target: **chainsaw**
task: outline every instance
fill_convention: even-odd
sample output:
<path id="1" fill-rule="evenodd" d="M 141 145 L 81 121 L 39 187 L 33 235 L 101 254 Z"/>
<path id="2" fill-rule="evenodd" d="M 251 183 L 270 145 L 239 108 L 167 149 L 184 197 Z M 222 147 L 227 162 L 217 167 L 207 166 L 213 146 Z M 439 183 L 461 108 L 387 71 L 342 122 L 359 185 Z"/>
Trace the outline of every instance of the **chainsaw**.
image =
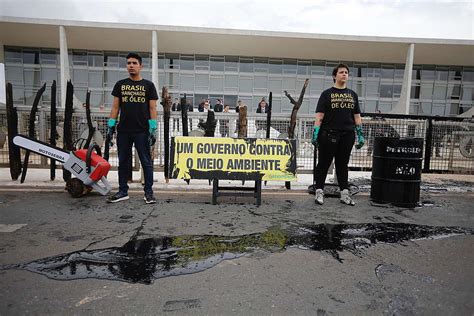
<path id="1" fill-rule="evenodd" d="M 59 162 L 63 163 L 65 169 L 71 172 L 76 178 L 72 178 L 66 185 L 66 188 L 73 197 L 79 197 L 84 195 L 94 189 L 103 195 L 107 195 L 112 188 L 106 177 L 111 166 L 101 155 L 99 146 L 95 144 L 91 144 L 88 149 L 80 149 L 69 153 L 59 148 L 26 136 L 18 135 L 13 138 L 14 144 L 24 149 L 28 150 Z M 103 183 L 100 186 L 99 182 Z"/>

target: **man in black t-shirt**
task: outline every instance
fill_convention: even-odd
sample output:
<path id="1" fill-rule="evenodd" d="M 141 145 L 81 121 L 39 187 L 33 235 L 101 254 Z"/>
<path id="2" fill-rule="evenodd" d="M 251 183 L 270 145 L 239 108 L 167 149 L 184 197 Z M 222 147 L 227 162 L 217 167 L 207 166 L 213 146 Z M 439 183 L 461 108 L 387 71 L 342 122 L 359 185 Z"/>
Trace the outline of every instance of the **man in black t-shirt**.
<path id="1" fill-rule="evenodd" d="M 112 135 L 114 133 L 117 119 L 120 113 L 120 117 L 117 129 L 117 143 L 119 162 L 118 170 L 119 182 L 119 192 L 109 197 L 107 201 L 113 203 L 129 199 L 127 179 L 130 171 L 129 168 L 133 144 L 137 151 L 143 169 L 145 181 L 144 190 L 145 194 L 144 199 L 147 204 L 157 203 L 152 191 L 153 180 L 153 162 L 151 158 L 150 147 L 154 145 L 155 134 L 157 129 L 157 114 L 156 105 L 158 97 L 154 84 L 150 81 L 142 78 L 140 74 L 142 67 L 142 60 L 141 56 L 135 53 L 129 53 L 126 58 L 127 60 L 127 70 L 129 74 L 128 78 L 120 80 L 116 83 L 112 92 L 114 99 L 108 123 L 108 134 Z"/>
<path id="2" fill-rule="evenodd" d="M 334 157 L 335 160 L 336 175 L 341 194 L 340 202 L 349 205 L 356 205 L 350 196 L 348 182 L 348 164 L 351 152 L 355 139 L 355 134 L 354 129 L 357 133 L 358 141 L 356 148 L 361 148 L 364 143 L 364 138 L 362 132 L 359 102 L 357 94 L 346 86 L 349 74 L 349 69 L 347 65 L 343 64 L 339 64 L 333 71 L 333 76 L 334 86 L 324 91 L 321 95 L 316 108 L 316 117 L 313 134 L 312 143 L 319 149 L 318 162 L 315 172 L 316 183 L 315 184 L 315 202 L 319 204 L 323 204 L 323 189 L 329 167 Z"/>

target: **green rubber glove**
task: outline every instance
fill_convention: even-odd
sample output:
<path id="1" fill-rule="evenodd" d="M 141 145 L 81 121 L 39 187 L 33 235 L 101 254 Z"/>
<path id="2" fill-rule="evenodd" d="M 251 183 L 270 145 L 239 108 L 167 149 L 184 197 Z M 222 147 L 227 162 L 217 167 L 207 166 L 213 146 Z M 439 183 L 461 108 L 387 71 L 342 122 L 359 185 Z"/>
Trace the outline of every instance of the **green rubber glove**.
<path id="1" fill-rule="evenodd" d="M 116 127 L 117 121 L 116 119 L 110 118 L 109 119 L 107 125 L 107 133 L 106 138 L 109 143 L 112 144 L 113 135 L 114 135 Z"/>
<path id="2" fill-rule="evenodd" d="M 311 141 L 313 145 L 317 148 L 318 146 L 318 136 L 320 128 L 320 126 L 314 126 L 313 129 L 312 141 Z"/>
<path id="3" fill-rule="evenodd" d="M 109 118 L 107 125 L 108 123 L 108 127 L 115 127 L 117 123 L 117 120 L 112 118 Z"/>
<path id="4" fill-rule="evenodd" d="M 356 127 L 357 139 L 356 149 L 358 149 L 362 148 L 365 143 L 365 139 L 363 133 L 361 125 L 357 125 Z"/>
<path id="5" fill-rule="evenodd" d="M 157 128 L 157 123 L 156 119 L 150 119 L 148 120 L 149 126 L 149 134 L 151 135 L 155 135 Z"/>
<path id="6" fill-rule="evenodd" d="M 149 144 L 152 148 L 156 142 L 156 136 L 155 136 L 157 128 L 157 120 L 153 119 L 149 119 L 148 121 L 149 125 L 149 139 L 148 137 Z"/>

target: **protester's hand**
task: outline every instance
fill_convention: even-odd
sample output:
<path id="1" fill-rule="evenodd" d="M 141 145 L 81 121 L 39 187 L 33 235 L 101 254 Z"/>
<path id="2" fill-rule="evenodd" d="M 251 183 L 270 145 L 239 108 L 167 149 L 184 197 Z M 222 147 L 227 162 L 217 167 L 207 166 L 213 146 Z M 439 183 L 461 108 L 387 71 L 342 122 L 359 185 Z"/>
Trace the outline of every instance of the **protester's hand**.
<path id="1" fill-rule="evenodd" d="M 317 148 L 318 146 L 318 136 L 320 128 L 319 126 L 314 126 L 313 129 L 312 141 L 311 141 L 313 145 Z"/>
<path id="2" fill-rule="evenodd" d="M 112 118 L 109 118 L 107 125 L 107 130 L 106 141 L 110 142 L 109 143 L 109 146 L 113 146 L 112 140 L 113 138 L 114 132 L 115 134 L 117 120 Z"/>
<path id="3" fill-rule="evenodd" d="M 148 120 L 149 126 L 149 134 L 151 135 L 155 135 L 156 133 L 157 127 L 157 123 L 156 119 L 150 119 Z"/>
<path id="4" fill-rule="evenodd" d="M 156 119 L 150 119 L 149 121 L 148 119 L 149 127 L 149 139 L 148 137 L 149 144 L 150 146 L 154 146 L 156 142 L 157 120 L 156 122 Z"/>
<path id="5" fill-rule="evenodd" d="M 149 139 L 148 139 L 150 147 L 153 147 L 154 146 L 156 142 L 156 138 L 154 134 L 150 134 L 149 137 Z"/>
<path id="6" fill-rule="evenodd" d="M 361 149 L 365 143 L 365 139 L 363 133 L 362 128 L 359 124 L 357 127 L 356 125 L 357 140 L 356 149 Z"/>

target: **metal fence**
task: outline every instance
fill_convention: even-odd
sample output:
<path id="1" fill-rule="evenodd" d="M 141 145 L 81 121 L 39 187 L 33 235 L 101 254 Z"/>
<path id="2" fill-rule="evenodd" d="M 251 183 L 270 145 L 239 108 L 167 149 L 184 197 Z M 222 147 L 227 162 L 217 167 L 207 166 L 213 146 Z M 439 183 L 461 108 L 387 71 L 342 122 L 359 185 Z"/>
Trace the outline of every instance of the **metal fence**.
<path id="1" fill-rule="evenodd" d="M 366 145 L 360 150 L 353 149 L 349 165 L 350 170 L 365 170 L 370 171 L 372 167 L 372 154 L 373 144 L 375 136 L 396 137 L 420 137 L 424 139 L 423 172 L 444 173 L 455 173 L 474 174 L 474 121 L 457 118 L 415 116 L 382 114 L 363 114 L 363 128 L 366 139 Z M 297 140 L 297 169 L 299 173 L 311 173 L 314 165 L 314 148 L 311 143 L 311 138 L 314 121 L 314 115 L 298 115 L 295 136 Z M 237 137 L 237 128 L 238 113 L 214 113 L 218 121 L 214 137 Z M 36 115 L 36 138 L 45 142 L 49 142 L 51 124 L 48 108 L 41 108 Z M 266 134 L 265 128 L 266 114 L 249 113 L 248 118 L 248 137 L 264 138 Z M 87 139 L 87 125 L 84 109 L 73 114 L 73 138 L 78 146 Z M 92 119 L 97 129 L 93 140 L 103 148 L 109 112 L 94 110 L 92 114 Z M 286 138 L 290 119 L 289 114 L 273 114 L 271 124 L 271 138 Z M 156 171 L 161 171 L 164 165 L 164 149 L 163 116 L 159 113 L 159 125 L 154 164 Z M 199 122 L 206 120 L 207 113 L 197 112 L 188 112 L 188 125 L 190 137 L 204 134 L 198 127 Z M 27 135 L 30 109 L 25 107 L 21 108 L 17 107 L 19 122 L 18 130 L 22 134 Z M 180 113 L 172 111 L 170 121 L 170 137 L 182 135 L 182 123 Z M 49 167 L 49 159 L 35 155 L 30 155 L 30 167 L 45 168 Z M 8 167 L 8 142 L 0 140 L 0 167 Z M 58 111 L 57 116 L 59 138 L 57 142 L 57 147 L 62 147 L 62 128 L 64 112 Z M 6 135 L 7 128 L 6 109 L 0 109 L 0 119 L 2 135 Z M 115 169 L 118 162 L 115 145 L 110 149 L 110 162 Z M 139 170 L 138 157 L 136 154 L 133 160 L 134 169 Z"/>

